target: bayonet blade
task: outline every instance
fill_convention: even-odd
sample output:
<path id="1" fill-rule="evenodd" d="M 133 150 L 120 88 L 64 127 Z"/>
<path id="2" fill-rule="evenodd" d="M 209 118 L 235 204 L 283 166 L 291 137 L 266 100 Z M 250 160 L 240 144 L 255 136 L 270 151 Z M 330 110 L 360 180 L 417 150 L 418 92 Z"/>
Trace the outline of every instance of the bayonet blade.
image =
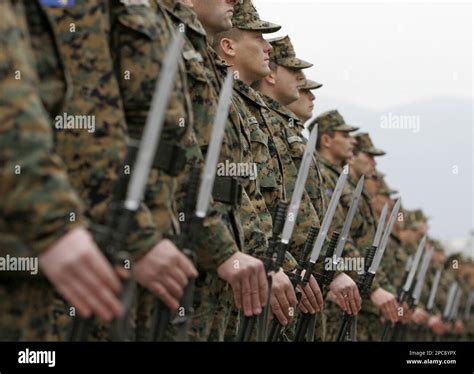
<path id="1" fill-rule="evenodd" d="M 417 282 L 412 296 L 415 303 L 416 305 L 418 302 L 420 297 L 427 271 L 433 254 L 433 248 L 431 248 L 426 252 L 425 252 L 419 274 L 418 275 Z"/>
<path id="2" fill-rule="evenodd" d="M 460 301 L 462 294 L 462 289 L 459 287 L 458 286 L 452 309 L 450 314 L 450 318 L 451 320 L 457 317 L 458 312 L 460 303 Z"/>
<path id="3" fill-rule="evenodd" d="M 426 241 L 426 235 L 425 235 L 420 242 L 416 253 L 412 264 L 411 265 L 410 270 L 404 285 L 403 284 L 403 288 L 404 292 L 409 292 L 410 289 L 414 279 L 420 260 L 421 256 L 422 256 Z"/>
<path id="4" fill-rule="evenodd" d="M 127 209 L 133 211 L 137 210 L 143 198 L 153 160 L 158 147 L 166 112 L 168 106 L 178 69 L 184 37 L 182 32 L 176 32 L 167 51 L 160 77 L 156 84 L 154 93 L 137 155 L 132 172 L 125 202 L 124 204 Z"/>
<path id="5" fill-rule="evenodd" d="M 318 133 L 318 127 L 315 126 L 306 145 L 302 160 L 300 166 L 292 197 L 283 229 L 281 239 L 281 243 L 288 244 L 292 235 L 298 214 L 303 194 L 304 191 L 309 170 L 313 157 L 314 150 L 315 150 Z"/>
<path id="6" fill-rule="evenodd" d="M 196 217 L 203 218 L 206 216 L 215 180 L 217 163 L 220 155 L 221 146 L 225 131 L 233 90 L 233 74 L 229 71 L 221 90 L 215 118 L 214 119 L 213 127 L 209 147 L 206 156 L 206 160 L 196 206 Z"/>
<path id="7" fill-rule="evenodd" d="M 353 219 L 359 203 L 364 185 L 364 176 L 361 176 L 356 187 L 353 194 L 351 203 L 344 223 L 342 231 L 335 250 L 335 255 L 333 259 L 333 263 L 337 264 L 342 254 L 352 223 Z"/>
<path id="8" fill-rule="evenodd" d="M 433 309 L 436 295 L 439 284 L 442 271 L 443 270 L 439 269 L 436 272 L 431 289 L 428 302 L 427 305 L 427 310 L 430 311 Z"/>
<path id="9" fill-rule="evenodd" d="M 386 228 L 383 235 L 380 246 L 377 251 L 373 261 L 369 269 L 370 274 L 375 274 L 379 266 L 392 231 L 401 205 L 401 199 L 399 198 L 396 203 L 392 211 Z"/>
<path id="10" fill-rule="evenodd" d="M 380 217 L 378 225 L 374 239 L 373 246 L 374 247 L 378 248 L 381 238 L 385 223 L 388 210 L 388 205 L 386 202 L 385 204 L 380 215 Z"/>
<path id="11" fill-rule="evenodd" d="M 446 321 L 448 319 L 450 314 L 455 295 L 457 291 L 458 284 L 454 281 L 451 285 L 450 288 L 448 292 L 448 296 L 446 304 L 443 313 L 443 317 Z"/>
<path id="12" fill-rule="evenodd" d="M 310 259 L 310 262 L 314 264 L 317 261 L 326 237 L 335 212 L 346 181 L 348 176 L 348 166 L 346 165 L 340 175 L 334 191 L 333 191 L 329 205 L 321 225 L 320 231 L 317 238 L 312 251 Z"/>

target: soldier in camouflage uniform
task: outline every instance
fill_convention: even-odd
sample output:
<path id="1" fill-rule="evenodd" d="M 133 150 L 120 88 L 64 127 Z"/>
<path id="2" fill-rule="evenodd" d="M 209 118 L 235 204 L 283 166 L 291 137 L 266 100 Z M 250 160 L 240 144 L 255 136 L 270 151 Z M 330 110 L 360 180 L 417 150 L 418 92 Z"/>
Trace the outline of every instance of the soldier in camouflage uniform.
<path id="1" fill-rule="evenodd" d="M 66 166 L 58 155 L 53 139 L 53 118 L 64 105 L 64 99 L 70 99 L 70 81 L 54 42 L 54 36 L 48 28 L 49 22 L 39 1 L 5 1 L 0 4 L 0 119 L 2 126 L 0 133 L 0 170 L 2 182 L 0 188 L 2 199 L 0 206 L 0 236 L 2 256 L 39 257 L 39 263 L 43 273 L 34 277 L 2 273 L 0 283 L 0 307 L 2 316 L 0 330 L 0 339 L 5 340 L 45 340 L 50 321 L 48 309 L 54 299 L 53 289 L 44 276 L 51 282 L 53 286 L 85 316 L 94 314 L 107 321 L 122 313 L 118 297 L 120 287 L 118 278 L 94 243 L 87 229 L 89 222 L 84 213 L 86 204 L 82 202 L 68 178 Z M 35 54 L 41 46 L 44 55 Z"/>
<path id="2" fill-rule="evenodd" d="M 299 120 L 292 123 L 287 126 L 286 130 L 289 142 L 291 155 L 296 167 L 300 167 L 301 161 L 307 141 L 303 134 L 304 129 L 304 125 L 313 115 L 314 103 L 315 97 L 311 91 L 322 87 L 322 84 L 305 78 L 299 87 L 299 99 L 286 106 Z M 316 212 L 319 217 L 324 217 L 329 201 L 324 193 L 326 187 L 324 179 L 317 160 L 317 155 L 315 151 L 310 167 L 305 188 Z M 325 341 L 326 326 L 324 313 L 320 313 L 317 318 L 315 328 L 315 341 Z"/>
<path id="3" fill-rule="evenodd" d="M 413 337 L 415 340 L 428 341 L 434 341 L 437 334 L 441 334 L 444 329 L 444 325 L 442 318 L 443 308 L 446 302 L 447 293 L 450 281 L 446 271 L 444 269 L 444 265 L 446 261 L 446 256 L 442 247 L 438 241 L 431 239 L 430 242 L 434 249 L 432 260 L 427 275 L 427 285 L 430 293 L 435 276 L 438 269 L 442 271 L 434 301 L 433 308 L 430 312 L 428 319 L 422 328 L 417 330 Z M 430 296 L 425 293 L 421 296 L 426 300 Z"/>
<path id="4" fill-rule="evenodd" d="M 416 219 L 414 212 L 407 209 L 403 209 L 403 220 L 400 225 L 399 234 L 400 239 L 407 257 L 413 257 L 418 247 L 420 240 L 424 237 L 425 233 L 422 223 Z M 404 339 L 409 340 L 413 339 L 412 335 L 410 331 L 413 328 L 414 324 L 419 325 L 425 323 L 429 316 L 425 309 L 425 301 L 427 300 L 429 291 L 426 279 L 425 280 L 422 293 L 415 309 L 409 311 L 407 316 L 403 316 L 408 318 L 404 318 L 403 323 L 408 326 L 404 326 Z M 426 247 L 427 250 L 430 245 L 429 243 Z"/>
<path id="5" fill-rule="evenodd" d="M 285 106 L 298 117 L 302 124 L 304 124 L 312 118 L 313 114 L 314 106 L 314 102 L 316 98 L 312 91 L 323 87 L 323 84 L 320 83 L 307 78 L 304 73 L 304 79 L 299 87 L 299 99 Z"/>
<path id="6" fill-rule="evenodd" d="M 379 315 L 380 311 L 386 314 L 389 308 L 394 313 L 396 308 L 395 297 L 384 289 L 382 285 L 387 283 L 386 276 L 383 271 L 383 267 L 379 267 L 377 274 L 372 284 L 372 289 L 368 299 L 364 297 L 362 305 L 362 309 L 357 318 L 357 339 L 362 341 L 367 340 L 377 340 L 379 332 L 381 327 Z M 368 133 L 359 133 L 354 136 L 356 143 L 353 151 L 354 157 L 348 160 L 349 167 L 348 188 L 349 186 L 351 197 L 355 189 L 359 178 L 363 175 L 368 178 L 375 174 L 375 157 L 384 156 L 385 152 L 375 147 Z M 372 244 L 377 226 L 376 221 L 379 217 L 375 217 L 371 204 L 371 199 L 364 189 L 361 196 L 357 210 L 352 223 L 350 234 L 357 252 L 361 256 L 365 258 L 367 254 L 367 250 Z M 349 202 L 342 200 L 342 202 L 347 210 Z"/>
<path id="7" fill-rule="evenodd" d="M 413 252 L 413 248 L 407 249 L 400 236 L 400 231 L 403 229 L 404 219 L 403 209 L 399 214 L 392 232 L 386 249 L 384 255 L 381 266 L 386 276 L 383 286 L 385 290 L 393 295 L 397 295 L 405 272 L 409 256 Z M 390 196 L 397 194 L 398 191 L 391 189 L 385 181 L 383 174 L 377 173 L 379 188 L 378 194 L 372 200 L 372 204 L 376 215 L 380 214 L 382 207 L 385 203 L 389 203 L 389 210 L 392 209 L 395 201 Z M 400 305 L 396 302 L 396 316 L 391 313 L 382 313 L 383 320 L 389 320 L 393 323 L 399 321 L 403 323 L 407 323 L 411 315 L 406 304 Z M 418 244 L 416 240 L 412 239 L 414 241 Z"/>
<path id="8" fill-rule="evenodd" d="M 325 183 L 324 193 L 329 200 L 346 161 L 353 156 L 352 152 L 355 142 L 349 133 L 358 129 L 345 123 L 344 119 L 336 110 L 323 113 L 316 118 L 315 122 L 318 126 L 318 139 L 317 144 L 318 160 Z M 328 299 L 336 303 L 341 308 L 351 314 L 356 314 L 360 311 L 361 299 L 356 284 L 346 272 L 338 272 L 329 287 Z M 331 225 L 330 232 L 336 231 L 341 232 L 351 197 L 351 190 L 346 182 L 338 205 Z M 339 329 L 341 313 L 334 303 L 329 303 L 325 312 L 327 320 L 326 340 L 334 340 Z M 349 238 L 342 256 L 357 256 L 353 240 Z M 351 275 L 356 277 L 356 272 Z"/>
<path id="9" fill-rule="evenodd" d="M 264 201 L 258 189 L 250 145 L 250 136 L 241 122 L 235 105 L 231 104 L 224 140 L 219 160 L 217 173 L 214 188 L 214 200 L 220 203 L 223 216 L 227 217 L 234 232 L 240 251 L 253 256 L 263 257 L 268 246 L 266 233 L 260 229 L 261 223 L 255 207 Z M 235 1 L 213 0 L 215 1 L 188 1 L 189 5 L 196 12 L 197 20 L 203 25 L 200 29 L 185 22 L 184 14 L 178 15 L 178 20 L 188 25 L 188 37 L 190 50 L 184 52 L 185 62 L 193 107 L 197 139 L 203 153 L 206 153 L 212 128 L 210 125 L 215 114 L 220 89 L 229 67 L 221 60 L 211 46 L 216 33 L 228 30 L 232 25 L 229 11 L 233 9 Z M 212 339 L 222 340 L 232 306 L 231 297 L 225 304 L 225 294 L 231 296 L 230 290 L 222 289 L 225 285 L 220 279 L 214 294 L 221 294 L 210 302 L 219 304 L 219 310 L 213 317 L 214 330 Z M 209 292 L 208 279 L 217 278 L 211 273 L 205 276 L 201 292 L 205 293 Z M 244 310 L 245 315 L 259 314 L 261 310 L 259 306 L 251 309 L 246 306 Z M 209 318 L 210 313 L 207 307 L 202 309 L 200 319 Z M 225 166 L 233 165 L 242 171 L 234 174 L 230 170 L 226 171 Z M 235 191 L 239 191 L 241 195 L 235 200 Z M 237 308 L 242 309 L 242 305 L 236 303 Z M 266 302 L 266 295 L 261 304 Z M 201 322 L 196 317 L 197 323 Z"/>
<path id="10" fill-rule="evenodd" d="M 112 76 L 113 69 L 107 44 L 108 29 L 105 3 L 77 1 L 69 8 L 53 8 L 28 1 L 27 13 L 31 31 L 33 52 L 40 76 L 46 80 L 44 86 L 40 86 L 40 92 L 47 108 L 53 108 L 53 98 L 58 97 L 54 90 L 62 87 L 49 83 L 48 79 L 58 82 L 59 65 L 65 67 L 68 80 L 72 88 L 72 95 L 66 95 L 63 104 L 54 108 L 63 112 L 55 117 L 56 139 L 56 150 L 66 164 L 71 183 L 81 194 L 87 208 L 86 213 L 94 224 L 104 224 L 107 206 L 112 197 L 126 145 L 126 130 L 117 83 Z M 177 293 L 181 293 L 188 277 L 198 275 L 191 263 L 170 243 L 162 242 L 158 244 L 160 238 L 147 207 L 143 204 L 134 220 L 127 248 L 133 260 L 137 260 L 137 266 L 147 273 L 149 279 L 144 279 L 141 272 L 135 273 L 138 281 L 148 287 L 160 287 L 167 293 L 173 288 L 168 282 L 181 272 L 185 278 L 183 285 L 179 285 Z M 76 314 L 74 308 L 69 308 L 60 298 L 51 307 L 53 322 L 49 339 L 64 339 L 72 317 Z M 86 280 L 95 287 L 105 300 L 110 299 L 100 281 L 91 277 Z M 160 257 L 155 263 L 141 258 L 145 254 Z M 93 334 L 100 339 L 106 337 L 101 331 L 103 326 L 99 326 Z M 93 126 L 84 127 L 84 120 L 90 120 Z M 164 250 L 169 256 L 160 256 Z M 79 313 L 84 314 L 84 309 L 79 308 Z M 113 315 L 109 315 L 105 320 L 110 320 Z M 178 266 L 178 272 L 171 267 Z M 75 212 L 70 212 L 72 220 Z M 72 127 L 69 121 L 72 116 Z"/>

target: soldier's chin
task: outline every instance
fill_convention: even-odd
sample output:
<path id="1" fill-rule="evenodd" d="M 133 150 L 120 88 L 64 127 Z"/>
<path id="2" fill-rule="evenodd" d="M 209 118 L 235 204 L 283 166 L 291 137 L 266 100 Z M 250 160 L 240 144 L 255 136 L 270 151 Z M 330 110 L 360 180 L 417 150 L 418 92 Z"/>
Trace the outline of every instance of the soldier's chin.
<path id="1" fill-rule="evenodd" d="M 265 77 L 271 73 L 271 69 L 270 69 L 268 61 L 267 63 L 266 61 L 262 67 L 262 73 L 261 71 L 262 78 Z"/>

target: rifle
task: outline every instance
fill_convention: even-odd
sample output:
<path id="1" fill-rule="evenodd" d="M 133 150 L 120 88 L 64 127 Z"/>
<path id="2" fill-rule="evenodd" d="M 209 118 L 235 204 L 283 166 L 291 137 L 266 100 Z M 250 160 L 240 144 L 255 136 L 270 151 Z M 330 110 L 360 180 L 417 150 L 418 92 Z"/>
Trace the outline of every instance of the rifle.
<path id="1" fill-rule="evenodd" d="M 432 314 L 431 313 L 433 309 L 437 291 L 439 284 L 442 272 L 442 269 L 437 269 L 431 288 L 426 310 L 428 314 Z M 423 329 L 423 325 L 418 325 L 415 331 L 415 335 L 416 337 L 420 336 Z"/>
<path id="2" fill-rule="evenodd" d="M 426 240 L 426 236 L 424 236 L 420 242 L 416 253 L 413 261 L 408 260 L 407 262 L 411 262 L 410 270 L 408 272 L 405 280 L 402 284 L 398 291 L 397 298 L 398 304 L 403 304 L 411 291 L 413 286 L 413 282 L 418 265 L 419 264 Z M 392 329 L 391 322 L 387 320 L 384 324 L 383 330 L 382 332 L 381 341 L 386 341 L 390 340 L 393 331 Z"/>
<path id="3" fill-rule="evenodd" d="M 193 248 L 194 239 L 203 225 L 203 221 L 207 214 L 215 179 L 217 162 L 219 157 L 232 95 L 233 83 L 233 75 L 228 73 L 221 90 L 208 151 L 206 155 L 205 164 L 201 184 L 200 179 L 201 170 L 197 160 L 192 169 L 187 195 L 184 206 L 185 217 L 189 217 L 183 223 L 180 234 L 174 240 L 178 247 L 195 263 L 196 257 Z M 180 341 L 188 341 L 188 331 L 193 312 L 193 304 L 195 280 L 191 279 L 185 289 L 181 299 L 178 315 L 172 321 L 170 311 L 161 300 L 156 299 L 151 336 L 151 341 L 161 341 L 165 339 L 166 330 L 169 323 L 177 327 L 176 339 Z"/>
<path id="4" fill-rule="evenodd" d="M 264 267 L 267 274 L 268 290 L 267 304 L 261 314 L 258 316 L 259 320 L 259 330 L 264 329 L 268 317 L 269 305 L 271 294 L 272 280 L 271 271 L 279 271 L 279 270 L 284 260 L 285 254 L 285 247 L 281 243 L 280 236 L 282 232 L 288 206 L 287 202 L 280 201 L 275 212 L 273 221 L 272 236 L 269 242 L 269 246 L 264 261 Z M 249 341 L 251 337 L 257 318 L 254 314 L 253 316 L 244 316 L 242 323 L 237 336 L 237 341 Z"/>
<path id="5" fill-rule="evenodd" d="M 184 39 L 182 33 L 178 32 L 174 36 L 167 52 L 163 67 L 163 74 L 157 82 L 150 110 L 139 147 L 131 177 L 121 174 L 115 188 L 114 198 L 109 206 L 106 216 L 106 225 L 102 227 L 95 227 L 95 240 L 108 260 L 113 265 L 123 265 L 123 260 L 129 260 L 124 249 L 127 244 L 127 239 L 134 218 L 143 198 L 153 161 L 159 142 L 163 126 L 167 106 L 169 102 Z M 133 297 L 133 280 L 129 278 L 123 282 L 123 291 L 121 300 L 126 310 L 124 317 L 113 322 L 111 330 L 112 340 L 123 340 L 126 334 L 125 330 L 128 314 Z M 85 341 L 92 326 L 93 319 L 76 316 L 74 320 L 68 337 L 68 341 Z M 128 153 L 126 161 L 131 163 L 135 157 L 132 153 Z"/>
<path id="6" fill-rule="evenodd" d="M 426 275 L 433 253 L 433 248 L 430 248 L 429 252 L 425 252 L 422 261 L 421 267 L 419 271 L 416 284 L 414 289 L 408 302 L 409 309 L 414 309 L 418 304 L 421 294 L 422 289 Z M 398 320 L 393 330 L 392 340 L 398 340 L 403 341 L 407 329 L 407 325 L 402 325 Z"/>
<path id="7" fill-rule="evenodd" d="M 301 282 L 301 288 L 305 287 L 308 283 L 320 254 L 339 201 L 341 195 L 348 175 L 348 167 L 345 165 L 340 175 L 335 188 L 332 194 L 330 202 L 322 223 L 311 253 L 310 258 L 305 270 L 305 274 Z M 308 313 L 303 313 L 298 320 L 296 330 L 295 341 L 304 341 L 304 336 L 309 329 L 309 324 L 316 320 Z M 333 233 L 332 239 L 328 249 L 329 252 L 333 251 L 337 245 L 338 233 Z"/>
<path id="8" fill-rule="evenodd" d="M 370 291 L 375 274 L 371 275 L 369 269 L 374 259 L 376 253 L 379 246 L 383 231 L 388 210 L 388 204 L 385 204 L 380 215 L 379 221 L 372 246 L 368 248 L 364 263 L 365 265 L 363 276 L 358 277 L 357 283 L 361 295 L 367 295 Z M 342 321 L 336 341 L 344 341 L 351 326 L 355 319 L 346 312 L 344 312 Z"/>

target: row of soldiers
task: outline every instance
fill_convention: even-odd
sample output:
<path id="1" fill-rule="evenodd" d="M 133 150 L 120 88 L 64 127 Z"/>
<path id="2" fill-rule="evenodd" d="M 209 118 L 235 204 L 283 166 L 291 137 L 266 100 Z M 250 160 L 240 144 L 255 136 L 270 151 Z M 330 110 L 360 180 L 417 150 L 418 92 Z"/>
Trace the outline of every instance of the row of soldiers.
<path id="1" fill-rule="evenodd" d="M 282 27 L 261 19 L 251 0 L 8 0 L 0 2 L 0 256 L 38 258 L 41 271 L 38 275 L 0 271 L 1 340 L 124 340 L 266 340 L 267 317 L 272 320 L 276 340 L 337 340 L 342 320 L 352 321 L 344 340 L 380 340 L 384 324 L 394 330 L 402 323 L 404 338 L 473 337 L 471 311 L 474 270 L 472 262 L 458 258 L 447 259 L 440 244 L 430 239 L 421 250 L 433 256 L 416 307 L 401 300 L 398 292 L 415 262 L 415 250 L 428 230 L 427 219 L 421 211 L 400 210 L 391 225 L 378 224 L 392 216 L 398 205 L 374 161 L 386 153 L 374 146 L 369 135 L 348 124 L 336 109 L 313 118 L 314 92 L 323 85 L 307 78 L 304 70 L 314 65 L 299 58 L 288 36 L 265 40 L 264 35 L 276 32 Z M 168 75 L 173 84 L 161 122 L 162 128 L 142 201 L 133 208 L 127 226 L 119 224 L 127 214 L 111 214 L 126 180 L 141 165 L 132 161 L 148 127 L 155 119 L 156 86 Z M 195 171 L 207 166 L 215 147 L 212 141 L 227 76 L 233 77 L 222 143 L 218 149 L 216 172 L 213 176 L 212 197 L 202 219 L 194 221 L 186 203 L 196 187 Z M 322 238 L 323 257 L 328 258 L 344 226 L 350 229 L 330 278 L 320 276 L 328 271 L 320 258 L 314 269 L 307 266 L 309 236 Z M 279 215 L 294 195 L 301 194 L 293 229 L 277 261 L 267 254 L 278 238 Z M 368 260 L 371 244 L 383 231 L 386 245 L 382 263 L 364 293 L 361 289 L 359 277 L 366 269 L 362 260 Z M 108 227 L 108 242 L 124 235 L 123 258 L 103 250 L 111 244 L 98 239 L 98 227 Z M 165 62 L 178 33 L 183 36 L 174 74 Z M 427 296 L 436 288 L 435 302 L 428 306 Z M 314 143 L 303 135 L 307 121 Z M 306 179 L 298 180 L 304 164 L 308 169 Z M 252 328 L 256 318 L 260 328 Z"/>

